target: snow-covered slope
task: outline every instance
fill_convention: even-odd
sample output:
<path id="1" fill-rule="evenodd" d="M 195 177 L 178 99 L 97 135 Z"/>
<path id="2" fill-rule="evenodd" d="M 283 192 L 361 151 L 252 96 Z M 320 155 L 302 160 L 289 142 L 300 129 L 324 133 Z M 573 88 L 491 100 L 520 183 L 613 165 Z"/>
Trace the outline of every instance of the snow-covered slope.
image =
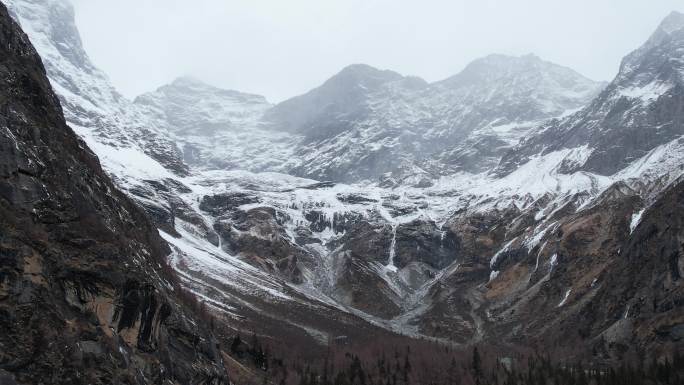
<path id="1" fill-rule="evenodd" d="M 185 162 L 196 168 L 248 169 L 253 171 L 282 169 L 292 154 L 292 150 L 298 138 L 288 134 L 263 129 L 260 119 L 272 105 L 261 96 L 216 88 L 189 77 L 181 77 L 170 84 L 136 98 L 135 104 L 144 115 L 167 134 L 182 150 Z"/>
<path id="2" fill-rule="evenodd" d="M 62 0 L 27 1 L 23 0 L 5 0 L 10 12 L 30 37 L 42 58 L 52 85 L 59 96 L 68 122 L 92 147 L 97 143 L 128 152 L 132 151 L 139 152 L 151 158 L 176 174 L 183 175 L 188 171 L 174 142 L 158 129 L 114 88 L 105 74 L 93 65 L 83 48 L 79 34 L 75 24 L 73 7 L 68 1 Z"/>

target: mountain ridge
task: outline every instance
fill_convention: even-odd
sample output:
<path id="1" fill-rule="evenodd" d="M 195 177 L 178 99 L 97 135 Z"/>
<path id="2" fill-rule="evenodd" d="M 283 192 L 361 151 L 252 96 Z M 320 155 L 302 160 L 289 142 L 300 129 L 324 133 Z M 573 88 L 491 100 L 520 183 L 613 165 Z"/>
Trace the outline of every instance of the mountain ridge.
<path id="1" fill-rule="evenodd" d="M 348 90 L 337 96 L 338 89 L 326 88 L 331 84 L 326 82 L 319 88 L 279 104 L 265 114 L 264 120 L 279 130 L 305 133 L 304 146 L 298 151 L 300 159 L 290 172 L 300 176 L 349 182 L 367 179 L 376 180 L 387 173 L 392 173 L 394 179 L 436 177 L 447 170 L 482 170 L 475 163 L 483 162 L 483 158 L 470 159 L 467 154 L 472 143 L 465 145 L 459 143 L 478 131 L 493 126 L 511 126 L 504 132 L 497 130 L 491 131 L 480 139 L 469 138 L 474 141 L 483 141 L 482 147 L 494 147 L 485 169 L 497 162 L 500 150 L 513 144 L 529 127 L 544 119 L 562 114 L 567 110 L 579 107 L 597 91 L 601 84 L 590 81 L 575 72 L 531 56 L 521 57 L 495 55 L 475 61 L 459 74 L 442 81 L 426 84 L 395 74 L 370 88 L 345 81 Z M 549 74 L 548 79 L 529 86 L 522 80 L 516 80 L 516 76 L 529 77 L 540 72 Z M 511 72 L 490 71 L 486 68 L 476 69 L 480 64 L 493 62 Z M 577 93 L 564 92 L 565 83 L 577 88 Z M 485 77 L 484 72 L 496 73 L 497 78 Z M 288 111 L 295 111 L 296 118 L 287 116 Z M 470 73 L 481 74 L 467 79 Z"/>

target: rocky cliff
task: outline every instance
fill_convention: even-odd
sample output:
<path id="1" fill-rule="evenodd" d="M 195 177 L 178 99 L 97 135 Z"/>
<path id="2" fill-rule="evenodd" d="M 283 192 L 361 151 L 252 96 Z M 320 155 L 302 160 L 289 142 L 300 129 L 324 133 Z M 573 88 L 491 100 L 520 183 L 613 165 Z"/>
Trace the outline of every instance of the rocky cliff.
<path id="1" fill-rule="evenodd" d="M 59 101 L 53 92 L 40 59 L 27 37 L 10 17 L 4 5 L 0 6 L 0 260 L 0 376 L 5 383 L 123 384 L 174 383 L 228 384 L 228 379 L 211 334 L 189 309 L 174 273 L 168 268 L 165 258 L 170 251 L 141 210 L 116 188 L 102 170 L 97 158 L 66 124 Z"/>

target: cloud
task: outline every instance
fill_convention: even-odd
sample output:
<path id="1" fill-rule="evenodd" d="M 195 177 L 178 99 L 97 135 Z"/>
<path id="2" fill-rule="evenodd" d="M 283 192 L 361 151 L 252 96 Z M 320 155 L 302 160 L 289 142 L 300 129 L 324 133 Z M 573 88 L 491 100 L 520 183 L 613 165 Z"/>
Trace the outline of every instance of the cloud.
<path id="1" fill-rule="evenodd" d="M 77 13 L 77 21 L 87 50 L 96 64 L 106 71 L 125 95 L 132 97 L 160 86 L 181 75 L 192 75 L 218 86 L 266 95 L 271 101 L 278 101 L 313 88 L 348 64 L 364 63 L 435 81 L 455 74 L 473 59 L 492 53 L 521 54 L 534 53 L 547 60 L 568 66 L 596 80 L 608 80 L 616 73 L 621 57 L 642 43 L 665 15 L 679 7 L 678 1 L 645 2 L 641 0 L 581 0 L 570 2 L 539 0 L 496 1 L 438 0 L 411 1 L 407 0 L 198 0 L 194 1 L 168 0 L 74 0 Z"/>

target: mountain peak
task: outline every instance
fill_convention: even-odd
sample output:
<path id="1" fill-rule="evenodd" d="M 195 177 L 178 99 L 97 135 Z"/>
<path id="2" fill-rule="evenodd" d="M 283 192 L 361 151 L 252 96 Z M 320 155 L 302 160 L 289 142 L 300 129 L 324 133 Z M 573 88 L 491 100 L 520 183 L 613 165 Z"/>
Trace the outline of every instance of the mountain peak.
<path id="1" fill-rule="evenodd" d="M 249 100 L 256 103 L 268 103 L 264 97 L 260 95 L 222 88 L 209 84 L 191 75 L 184 75 L 177 78 L 170 83 L 162 86 L 154 91 L 143 94 L 134 99 L 136 103 L 143 103 L 151 96 L 169 93 L 174 94 L 181 93 L 186 98 L 191 96 L 198 97 L 202 95 L 212 94 L 224 98 L 231 98 L 243 100 Z"/>
<path id="2" fill-rule="evenodd" d="M 517 56 L 501 54 L 492 54 L 473 60 L 459 73 L 442 81 L 435 83 L 452 87 L 457 87 L 472 84 L 499 82 L 503 79 L 525 79 L 531 84 L 544 79 L 546 74 L 564 84 L 572 83 L 582 85 L 582 88 L 594 88 L 594 82 L 571 69 L 545 60 L 534 54 L 530 53 L 525 55 Z"/>
<path id="3" fill-rule="evenodd" d="M 345 66 L 339 73 L 359 73 L 364 74 L 385 73 L 396 73 L 389 70 L 383 70 L 364 63 L 355 63 Z"/>
<path id="4" fill-rule="evenodd" d="M 197 78 L 191 75 L 183 75 L 173 80 L 170 85 L 177 87 L 183 87 L 204 88 L 216 88 Z"/>
<path id="5" fill-rule="evenodd" d="M 684 29 L 684 14 L 674 11 L 664 18 L 645 44 L 640 49 L 648 49 L 658 45 L 665 39 L 673 33 L 682 29 Z"/>
<path id="6" fill-rule="evenodd" d="M 404 77 L 400 74 L 390 70 L 382 70 L 366 64 L 352 64 L 345 67 L 338 73 L 328 80 L 328 82 L 342 81 L 348 84 L 370 83 L 375 85 L 387 82 L 399 80 Z"/>
<path id="7" fill-rule="evenodd" d="M 668 34 L 681 29 L 684 28 L 684 13 L 676 11 L 672 11 L 659 25 L 658 29 Z"/>
<path id="8" fill-rule="evenodd" d="M 640 47 L 624 57 L 621 63 L 619 74 L 614 81 L 622 81 L 629 77 L 637 71 L 639 67 L 639 63 L 650 56 L 649 54 L 653 49 L 671 41 L 673 37 L 681 43 L 682 35 L 676 32 L 684 30 L 684 14 L 674 11 L 664 18 L 646 42 Z M 667 56 L 677 55 L 676 51 L 659 54 Z"/>
<path id="9" fill-rule="evenodd" d="M 355 63 L 348 65 L 339 72 L 377 72 L 381 71 L 381 70 L 375 67 L 362 63 Z"/>
<path id="10" fill-rule="evenodd" d="M 493 53 L 477 59 L 473 60 L 472 64 L 473 63 L 478 62 L 493 62 L 497 63 L 506 62 L 538 62 L 542 61 L 540 57 L 533 53 L 529 53 L 524 55 L 510 55 L 497 53 Z"/>
<path id="11" fill-rule="evenodd" d="M 468 64 L 462 73 L 469 74 L 489 74 L 493 71 L 499 72 L 504 71 L 508 72 L 511 71 L 515 72 L 538 66 L 544 63 L 542 59 L 535 55 L 530 53 L 530 54 L 519 56 L 500 54 L 491 54 L 474 60 Z"/>

